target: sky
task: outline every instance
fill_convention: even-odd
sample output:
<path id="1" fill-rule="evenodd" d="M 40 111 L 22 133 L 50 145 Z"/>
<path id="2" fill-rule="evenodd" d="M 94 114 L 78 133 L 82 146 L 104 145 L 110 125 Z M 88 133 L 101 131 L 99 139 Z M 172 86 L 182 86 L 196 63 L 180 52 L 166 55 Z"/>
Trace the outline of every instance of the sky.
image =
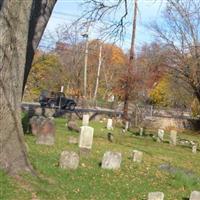
<path id="1" fill-rule="evenodd" d="M 82 15 L 84 9 L 86 9 L 83 5 L 82 7 L 83 0 L 58 0 L 55 6 L 51 17 L 48 23 L 43 37 L 40 43 L 40 47 L 44 48 L 50 44 L 46 36 L 50 33 L 53 35 L 57 28 L 61 25 L 66 24 L 70 24 Z M 138 7 L 139 9 L 137 21 L 136 42 L 136 48 L 140 46 L 145 43 L 149 43 L 154 40 L 153 33 L 146 28 L 146 27 L 150 22 L 155 21 L 160 19 L 163 10 L 165 6 L 165 0 L 138 0 Z M 122 47 L 124 50 L 128 50 L 130 45 L 131 37 L 131 23 L 127 28 L 126 34 L 123 43 L 119 41 L 118 45 Z M 93 29 L 90 29 L 89 34 L 89 38 L 92 39 L 98 38 L 98 32 Z M 127 22 L 131 22 L 131 21 L 133 7 L 132 3 L 128 3 L 129 7 L 130 14 L 127 18 Z M 133 0 L 129 0 L 129 2 L 133 2 Z M 113 1 L 115 0 L 110 0 Z"/>

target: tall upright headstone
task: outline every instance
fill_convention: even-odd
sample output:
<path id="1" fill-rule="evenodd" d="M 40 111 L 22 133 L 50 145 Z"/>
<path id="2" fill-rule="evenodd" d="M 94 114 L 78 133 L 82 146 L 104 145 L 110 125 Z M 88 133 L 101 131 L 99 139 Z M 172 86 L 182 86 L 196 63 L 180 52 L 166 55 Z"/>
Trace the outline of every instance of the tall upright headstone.
<path id="1" fill-rule="evenodd" d="M 193 144 L 192 147 L 192 153 L 196 154 L 197 153 L 197 149 L 198 145 L 197 144 Z"/>
<path id="2" fill-rule="evenodd" d="M 163 142 L 164 138 L 164 130 L 162 129 L 158 129 L 157 142 Z"/>
<path id="3" fill-rule="evenodd" d="M 140 127 L 139 131 L 139 135 L 142 136 L 144 135 L 144 128 L 142 127 Z"/>
<path id="4" fill-rule="evenodd" d="M 113 130 L 113 124 L 112 126 L 113 122 L 112 119 L 109 118 L 107 122 L 107 129 L 109 130 Z"/>
<path id="5" fill-rule="evenodd" d="M 125 124 L 125 131 L 128 131 L 129 127 L 129 121 L 126 121 Z"/>
<path id="6" fill-rule="evenodd" d="M 55 141 L 55 125 L 54 121 L 48 118 L 47 117 L 44 121 L 43 119 L 39 126 L 37 136 L 36 144 L 53 145 Z"/>
<path id="7" fill-rule="evenodd" d="M 82 125 L 81 130 L 79 141 L 79 145 L 80 151 L 89 150 L 91 150 L 93 141 L 93 138 L 94 128 L 87 126 L 83 126 Z"/>
<path id="8" fill-rule="evenodd" d="M 89 115 L 88 114 L 84 114 L 83 116 L 82 123 L 83 126 L 88 126 L 89 124 Z"/>
<path id="9" fill-rule="evenodd" d="M 171 130 L 170 133 L 170 144 L 175 146 L 177 141 L 177 131 L 175 130 Z"/>

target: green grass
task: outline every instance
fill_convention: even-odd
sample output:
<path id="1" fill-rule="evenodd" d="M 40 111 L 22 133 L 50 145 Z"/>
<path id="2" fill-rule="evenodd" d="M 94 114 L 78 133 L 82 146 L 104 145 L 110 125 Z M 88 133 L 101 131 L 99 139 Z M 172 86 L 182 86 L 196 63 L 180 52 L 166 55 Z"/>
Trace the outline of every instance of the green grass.
<path id="1" fill-rule="evenodd" d="M 174 200 L 181 200 L 189 197 L 191 191 L 196 190 L 200 190 L 200 185 L 198 177 L 200 177 L 200 151 L 195 155 L 191 153 L 191 149 L 179 146 L 173 147 L 166 143 L 157 143 L 150 137 L 141 138 L 129 132 L 123 136 L 119 127 L 114 129 L 113 133 L 115 139 L 114 143 L 110 143 L 106 140 L 108 131 L 105 128 L 105 123 L 92 122 L 91 126 L 95 128 L 93 145 L 90 157 L 86 158 L 81 158 L 79 168 L 74 171 L 60 169 L 58 166 L 59 155 L 64 150 L 72 150 L 78 152 L 77 145 L 69 145 L 66 138 L 70 135 L 74 135 L 78 137 L 77 133 L 68 131 L 65 126 L 65 119 L 56 119 L 56 144 L 51 147 L 44 146 L 35 144 L 35 137 L 31 135 L 25 135 L 25 139 L 28 146 L 29 158 L 38 175 L 34 177 L 29 174 L 22 174 L 24 182 L 28 184 L 28 189 L 15 180 L 10 178 L 1 171 L 1 199 L 10 200 L 19 200 L 17 199 L 30 200 L 34 192 L 39 200 L 53 200 L 57 199 L 64 200 L 112 200 L 116 199 L 123 200 L 138 200 L 147 199 L 148 192 L 157 191 L 161 191 L 165 193 L 165 199 Z M 123 158 L 120 170 L 115 171 L 105 170 L 101 169 L 99 165 L 103 155 L 107 150 L 118 151 L 122 153 Z M 193 172 L 196 176 L 188 176 L 181 171 L 174 174 L 159 170 L 159 166 L 164 163 L 168 163 L 176 168 L 188 170 Z M 131 153 L 134 148 L 144 152 L 143 163 L 139 164 L 131 162 Z M 180 137 L 197 141 L 200 143 L 200 136 L 198 134 L 183 132 Z"/>

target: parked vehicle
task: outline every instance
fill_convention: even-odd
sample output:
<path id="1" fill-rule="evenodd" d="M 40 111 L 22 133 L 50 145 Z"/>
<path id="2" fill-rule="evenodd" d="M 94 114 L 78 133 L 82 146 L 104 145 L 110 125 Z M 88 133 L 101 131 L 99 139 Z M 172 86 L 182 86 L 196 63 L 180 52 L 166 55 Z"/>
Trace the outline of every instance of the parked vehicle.
<path id="1" fill-rule="evenodd" d="M 64 109 L 74 110 L 77 104 L 76 103 L 73 99 L 66 98 L 64 93 L 62 92 L 50 92 L 46 90 L 43 90 L 40 95 L 39 100 L 41 107 L 59 108 Z"/>

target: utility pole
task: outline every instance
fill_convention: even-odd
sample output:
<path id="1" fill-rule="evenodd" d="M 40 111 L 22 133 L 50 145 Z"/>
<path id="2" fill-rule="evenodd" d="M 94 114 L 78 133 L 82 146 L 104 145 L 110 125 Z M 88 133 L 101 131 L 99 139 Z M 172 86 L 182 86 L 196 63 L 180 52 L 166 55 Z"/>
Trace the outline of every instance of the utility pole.
<path id="1" fill-rule="evenodd" d="M 82 34 L 83 37 L 86 38 L 85 49 L 85 54 L 84 69 L 84 81 L 83 96 L 86 97 L 87 95 L 87 73 L 88 59 L 88 55 L 89 39 L 89 28 L 90 24 L 91 23 L 87 24 L 87 28 L 86 33 Z"/>
<path id="2" fill-rule="evenodd" d="M 99 84 L 99 80 L 101 67 L 102 61 L 102 43 L 100 43 L 99 50 L 99 55 L 98 68 L 97 73 L 96 84 L 95 88 L 94 95 L 93 99 L 96 100 L 97 92 Z"/>
<path id="3" fill-rule="evenodd" d="M 138 4 L 137 0 L 135 0 L 134 3 L 134 12 L 133 17 L 132 34 L 131 43 L 129 59 L 127 74 L 126 79 L 125 93 L 124 100 L 123 117 L 126 120 L 128 120 L 128 108 L 130 93 L 131 91 L 132 81 L 135 75 L 134 70 L 136 70 L 135 61 L 135 44 L 136 30 L 137 16 Z"/>

